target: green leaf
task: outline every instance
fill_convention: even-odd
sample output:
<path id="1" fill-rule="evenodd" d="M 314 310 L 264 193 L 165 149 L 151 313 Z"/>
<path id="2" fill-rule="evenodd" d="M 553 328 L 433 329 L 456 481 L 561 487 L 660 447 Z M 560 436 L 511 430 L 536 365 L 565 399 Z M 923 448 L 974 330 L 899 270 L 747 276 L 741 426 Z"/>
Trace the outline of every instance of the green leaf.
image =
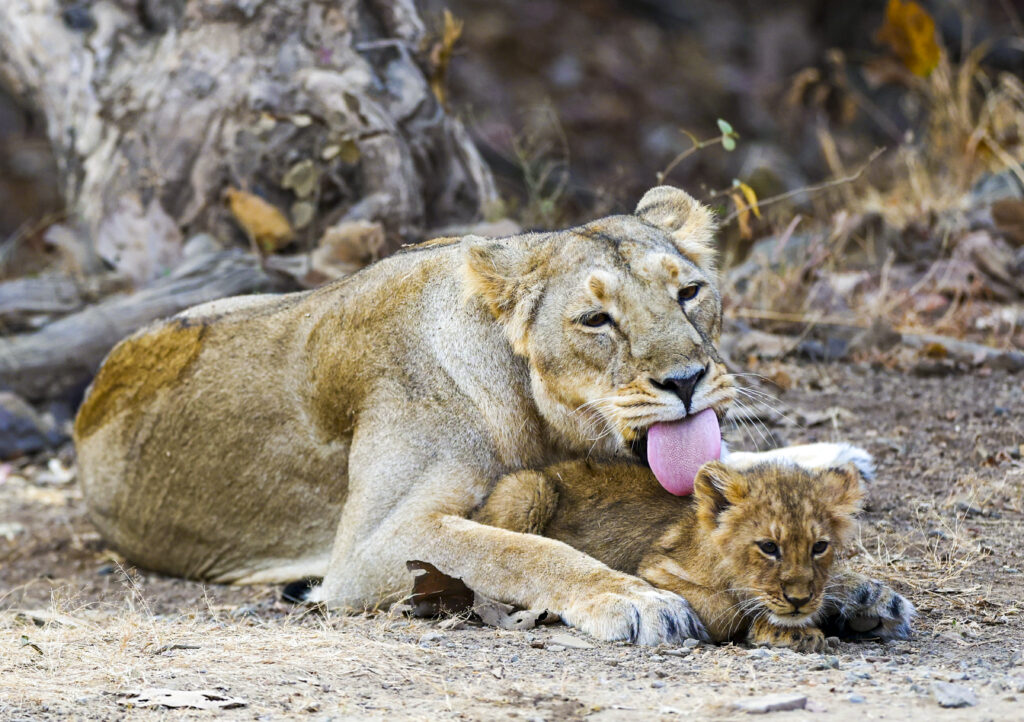
<path id="1" fill-rule="evenodd" d="M 736 147 L 736 143 L 734 139 L 730 136 L 725 136 L 722 140 L 722 144 L 723 148 L 727 151 L 733 151 Z"/>
<path id="2" fill-rule="evenodd" d="M 730 136 L 734 134 L 734 131 L 730 123 L 723 119 L 718 119 L 717 122 L 718 127 L 723 135 Z"/>

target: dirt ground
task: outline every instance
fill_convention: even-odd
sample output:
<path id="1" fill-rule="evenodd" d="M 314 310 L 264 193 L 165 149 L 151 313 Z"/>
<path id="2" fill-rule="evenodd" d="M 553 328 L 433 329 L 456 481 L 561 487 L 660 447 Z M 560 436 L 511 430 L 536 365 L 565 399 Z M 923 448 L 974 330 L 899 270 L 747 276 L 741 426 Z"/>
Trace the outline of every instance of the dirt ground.
<path id="1" fill-rule="evenodd" d="M 435 622 L 385 615 L 323 617 L 279 602 L 279 587 L 230 588 L 165 578 L 119 564 L 88 523 L 77 486 L 45 461 L 0 468 L 0 719 L 114 719 L 126 715 L 125 694 L 148 688 L 218 691 L 245 704 L 218 712 L 135 708 L 131 717 L 274 719 L 614 719 L 746 718 L 732 703 L 772 692 L 806 695 L 806 710 L 772 713 L 777 720 L 829 714 L 834 719 L 1022 719 L 1024 555 L 1024 376 L 999 373 L 927 377 L 846 364 L 821 366 L 778 365 L 757 370 L 792 388 L 765 387 L 789 418 L 764 413 L 763 426 L 731 432 L 739 446 L 831 440 L 858 442 L 876 455 L 879 467 L 852 564 L 896 585 L 920 610 L 912 642 L 841 644 L 833 655 L 806 655 L 733 646 L 649 649 L 594 642 L 560 625 L 518 633 L 475 626 L 439 630 Z M 947 681 L 974 691 L 976 706 L 941 709 L 934 696 L 934 683 Z M 589 647 L 568 647 L 554 635 L 568 635 Z"/>

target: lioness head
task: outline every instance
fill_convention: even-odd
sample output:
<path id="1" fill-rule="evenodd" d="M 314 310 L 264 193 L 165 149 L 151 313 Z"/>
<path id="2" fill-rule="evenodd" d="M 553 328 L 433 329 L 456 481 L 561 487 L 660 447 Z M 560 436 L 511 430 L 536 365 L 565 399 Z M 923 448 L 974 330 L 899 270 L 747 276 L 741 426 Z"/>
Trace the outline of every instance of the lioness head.
<path id="1" fill-rule="evenodd" d="M 854 464 L 832 469 L 809 470 L 787 463 L 762 463 L 740 473 L 718 462 L 705 465 L 697 475 L 694 494 L 700 531 L 708 536 L 720 553 L 720 577 L 728 580 L 736 596 L 749 601 L 745 609 L 750 617 L 764 610 L 775 625 L 800 626 L 810 623 L 822 606 L 832 566 L 847 537 L 862 498 L 861 475 Z"/>
<path id="2" fill-rule="evenodd" d="M 657 187 L 645 194 L 633 215 L 607 217 L 569 230 L 491 240 L 470 236 L 463 240 L 467 294 L 481 298 L 503 325 L 516 353 L 528 359 L 533 390 L 541 411 L 573 447 L 615 453 L 641 441 L 654 423 L 676 421 L 712 407 L 720 416 L 733 395 L 732 384 L 715 349 L 721 330 L 721 302 L 714 265 L 713 218 L 709 210 L 684 192 L 670 187 Z"/>

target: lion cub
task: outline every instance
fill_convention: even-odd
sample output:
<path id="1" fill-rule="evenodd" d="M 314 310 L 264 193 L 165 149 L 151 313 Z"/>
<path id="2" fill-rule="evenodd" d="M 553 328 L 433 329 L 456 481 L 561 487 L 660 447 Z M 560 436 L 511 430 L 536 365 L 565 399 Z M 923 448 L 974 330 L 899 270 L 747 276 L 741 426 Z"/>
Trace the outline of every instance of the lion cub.
<path id="1" fill-rule="evenodd" d="M 716 643 L 732 640 L 791 648 L 798 651 L 822 651 L 825 647 L 825 632 L 850 637 L 908 638 L 914 610 L 909 602 L 882 584 L 861 575 L 833 569 L 861 505 L 863 476 L 855 464 L 826 469 L 808 469 L 777 459 L 737 471 L 718 461 L 706 464 L 697 476 L 693 496 L 677 497 L 666 494 L 649 471 L 631 463 L 600 465 L 585 461 L 563 463 L 539 472 L 519 472 L 502 478 L 474 518 L 489 525 L 555 538 L 591 555 L 615 569 L 637 575 L 657 587 L 677 593 L 689 601 Z"/>

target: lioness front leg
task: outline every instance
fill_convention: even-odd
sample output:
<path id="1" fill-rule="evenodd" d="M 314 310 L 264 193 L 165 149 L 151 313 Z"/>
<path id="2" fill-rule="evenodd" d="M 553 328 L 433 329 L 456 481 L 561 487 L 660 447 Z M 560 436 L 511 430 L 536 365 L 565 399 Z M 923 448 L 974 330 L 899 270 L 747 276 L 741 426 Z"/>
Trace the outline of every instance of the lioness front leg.
<path id="1" fill-rule="evenodd" d="M 765 617 L 759 617 L 752 622 L 747 635 L 747 642 L 756 646 L 784 647 L 800 652 L 823 652 L 827 646 L 825 636 L 821 629 L 814 626 L 778 626 Z"/>
<path id="2" fill-rule="evenodd" d="M 353 554 L 365 568 L 394 570 L 396 577 L 404 580 L 401 590 L 407 593 L 411 585 L 404 563 L 410 559 L 421 559 L 458 578 L 483 595 L 523 607 L 555 611 L 566 623 L 602 640 L 624 640 L 645 645 L 680 642 L 689 637 L 706 638 L 704 628 L 686 600 L 674 594 L 656 589 L 638 578 L 614 570 L 563 543 L 537 536 L 507 531 L 451 515 L 438 512 L 402 522 L 401 528 L 386 524 L 364 544 L 358 545 Z M 349 564 L 329 569 L 322 596 L 354 607 L 372 601 L 348 596 L 361 581 L 351 576 L 358 571 Z"/>

